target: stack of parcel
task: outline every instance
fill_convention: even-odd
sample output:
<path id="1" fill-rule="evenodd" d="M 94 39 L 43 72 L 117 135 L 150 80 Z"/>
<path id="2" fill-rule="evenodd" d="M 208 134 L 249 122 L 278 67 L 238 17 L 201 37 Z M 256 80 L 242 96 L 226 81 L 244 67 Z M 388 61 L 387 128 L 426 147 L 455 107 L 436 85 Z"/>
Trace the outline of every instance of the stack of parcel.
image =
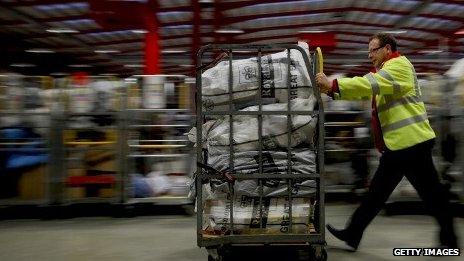
<path id="1" fill-rule="evenodd" d="M 274 178 L 258 179 L 259 175 L 307 175 L 316 174 L 316 129 L 318 117 L 313 111 L 317 103 L 302 53 L 295 49 L 259 55 L 255 53 L 247 59 L 224 59 L 203 72 L 201 76 L 201 89 L 197 87 L 197 91 L 201 92 L 201 110 L 196 115 L 202 118 L 201 134 L 202 154 L 199 165 L 209 174 L 217 175 L 202 184 L 201 207 L 197 206 L 197 210 L 202 212 L 202 234 L 206 236 L 236 234 L 272 234 L 289 233 L 308 234 L 314 232 L 314 211 L 317 203 L 316 192 L 316 181 L 311 179 Z M 192 142 L 197 142 L 198 129 L 194 128 L 189 132 L 189 137 Z M 299 43 L 303 48 L 307 51 L 307 44 Z M 230 177 L 250 177 L 235 179 Z"/>

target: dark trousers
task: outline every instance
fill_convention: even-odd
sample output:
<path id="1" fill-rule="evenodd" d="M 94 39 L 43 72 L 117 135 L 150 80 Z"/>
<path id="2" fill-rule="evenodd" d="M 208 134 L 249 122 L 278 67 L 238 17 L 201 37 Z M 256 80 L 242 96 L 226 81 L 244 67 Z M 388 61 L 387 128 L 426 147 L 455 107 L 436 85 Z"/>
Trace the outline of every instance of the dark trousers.
<path id="1" fill-rule="evenodd" d="M 440 229 L 440 242 L 444 245 L 451 245 L 456 244 L 456 237 L 454 232 L 453 219 L 448 198 L 448 193 L 443 185 L 440 183 L 438 175 L 432 160 L 432 153 L 433 141 L 428 141 L 406 149 L 395 151 L 387 151 L 382 154 L 379 166 L 373 178 L 368 192 L 358 208 L 355 211 L 347 228 L 349 232 L 354 238 L 361 239 L 363 232 L 369 224 L 380 211 L 391 194 L 405 175 L 416 190 L 430 212 L 438 222 Z"/>

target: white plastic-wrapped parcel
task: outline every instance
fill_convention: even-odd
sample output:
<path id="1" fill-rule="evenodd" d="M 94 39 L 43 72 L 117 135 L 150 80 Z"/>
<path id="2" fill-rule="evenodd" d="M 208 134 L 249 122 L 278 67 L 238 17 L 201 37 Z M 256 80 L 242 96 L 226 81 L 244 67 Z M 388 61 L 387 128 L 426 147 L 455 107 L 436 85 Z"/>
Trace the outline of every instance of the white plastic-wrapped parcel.
<path id="1" fill-rule="evenodd" d="M 288 52 L 284 51 L 278 53 L 262 56 L 261 61 L 261 81 L 262 85 L 261 96 L 265 102 L 272 103 L 288 102 Z M 204 110 L 227 110 L 230 98 L 229 91 L 229 71 L 230 65 L 229 60 L 225 60 L 202 73 L 202 102 Z M 234 104 L 240 103 L 250 105 L 256 104 L 257 99 L 259 96 L 259 74 L 258 61 L 257 57 L 247 59 L 235 60 L 232 61 L 232 100 Z M 306 64 L 300 51 L 291 48 L 290 53 L 290 99 L 297 98 L 307 98 L 312 94 L 311 83 Z M 308 44 L 300 41 L 299 46 L 309 53 Z"/>
<path id="2" fill-rule="evenodd" d="M 287 151 L 262 151 L 261 158 L 263 173 L 277 173 L 286 174 L 289 167 L 289 164 L 291 164 L 293 174 L 316 174 L 315 158 L 316 156 L 312 150 L 303 148 L 294 148 L 291 153 L 290 163 L 288 162 Z M 246 151 L 244 152 L 236 152 L 233 156 L 234 173 L 239 174 L 253 174 L 258 172 L 259 166 L 259 151 Z M 211 166 L 220 172 L 229 170 L 229 154 L 222 154 L 220 155 L 209 155 L 208 160 L 208 165 Z"/>
<path id="3" fill-rule="evenodd" d="M 314 152 L 309 149 L 299 148 L 295 148 L 291 154 L 291 160 L 289 165 L 286 151 L 263 151 L 261 160 L 262 164 L 262 173 L 267 174 L 286 174 L 291 165 L 291 174 L 316 174 L 316 156 Z M 234 154 L 234 174 L 242 174 L 259 175 L 259 151 L 248 151 Z M 288 186 L 285 180 L 278 179 L 264 180 L 262 190 L 263 196 L 269 197 L 282 196 L 288 195 Z M 256 196 L 260 196 L 260 186 L 257 179 L 248 179 L 246 180 L 236 180 L 234 186 L 234 191 L 237 195 Z M 299 182 L 293 182 L 291 189 L 293 195 L 297 196 L 309 195 L 315 193 L 316 185 L 316 180 L 304 180 Z M 221 172 L 225 172 L 229 170 L 229 154 L 217 155 L 208 156 L 208 165 Z M 229 184 L 225 181 L 218 180 L 210 184 L 212 191 L 218 193 L 229 193 Z"/>
<path id="4" fill-rule="evenodd" d="M 230 126 L 228 116 L 224 116 L 216 120 L 212 120 L 205 123 L 202 128 L 202 136 L 203 144 L 210 155 L 228 154 L 229 149 L 229 142 Z M 255 116 L 242 115 L 233 117 L 233 130 L 234 152 L 259 150 L 258 135 L 258 118 Z M 262 126 L 263 149 L 287 148 L 288 140 L 287 115 L 264 115 Z M 317 115 L 293 115 L 291 118 L 291 141 L 290 146 L 293 147 L 304 143 L 312 146 L 317 122 Z M 312 111 L 316 103 L 314 96 L 310 96 L 308 99 L 302 99 L 298 98 L 291 100 L 290 105 L 291 111 Z M 275 104 L 263 105 L 263 110 L 274 111 L 287 111 L 287 103 Z M 196 142 L 196 130 L 195 128 L 190 131 L 189 136 L 190 141 Z M 259 106 L 251 106 L 242 111 L 257 111 Z"/>
<path id="5" fill-rule="evenodd" d="M 234 234 L 264 233 L 267 234 L 285 233 L 289 232 L 294 233 L 311 233 L 312 227 L 311 221 L 313 217 L 313 212 L 314 206 L 309 198 L 293 198 L 292 203 L 292 231 L 289 231 L 289 209 L 290 203 L 288 198 L 263 198 L 261 209 L 260 204 L 259 197 L 236 196 L 234 199 L 233 212 Z M 205 204 L 203 223 L 203 232 L 213 234 L 225 234 L 230 232 L 230 210 L 231 206 L 229 200 L 222 198 L 207 200 Z M 262 208 L 262 219 L 260 216 L 261 210 Z"/>

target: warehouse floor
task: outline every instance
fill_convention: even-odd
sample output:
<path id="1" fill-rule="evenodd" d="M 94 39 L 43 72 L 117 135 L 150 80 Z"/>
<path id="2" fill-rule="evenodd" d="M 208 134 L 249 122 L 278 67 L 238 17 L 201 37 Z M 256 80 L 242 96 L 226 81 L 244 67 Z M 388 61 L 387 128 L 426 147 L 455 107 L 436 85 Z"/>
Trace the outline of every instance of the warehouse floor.
<path id="1" fill-rule="evenodd" d="M 207 260 L 206 251 L 197 247 L 195 233 L 196 222 L 194 217 L 175 215 L 160 214 L 149 216 L 140 216 L 131 218 L 87 217 L 47 220 L 27 219 L 0 221 L 0 260 L 106 260 L 186 260 Z M 396 247 L 432 247 L 436 245 L 434 238 L 437 227 L 432 217 L 417 215 L 411 215 L 389 216 L 379 215 L 367 230 L 359 251 L 354 253 L 345 250 L 344 244 L 327 234 L 329 260 L 431 260 L 435 258 L 394 257 L 391 250 Z M 241 261 L 250 260 L 304 260 L 305 255 L 297 252 L 284 249 L 268 248 L 242 249 L 238 255 Z M 338 227 L 343 226 L 356 205 L 330 203 L 326 208 L 327 221 Z M 461 239 L 461 250 L 464 249 L 462 242 L 464 237 L 464 218 L 455 218 L 458 232 Z M 441 258 L 441 260 L 461 260 L 462 256 Z"/>

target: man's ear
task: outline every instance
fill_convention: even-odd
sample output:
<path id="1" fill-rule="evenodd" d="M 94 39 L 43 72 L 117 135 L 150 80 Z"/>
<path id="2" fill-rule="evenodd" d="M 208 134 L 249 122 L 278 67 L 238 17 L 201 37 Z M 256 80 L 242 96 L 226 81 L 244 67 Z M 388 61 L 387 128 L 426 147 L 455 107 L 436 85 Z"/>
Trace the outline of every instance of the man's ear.
<path id="1" fill-rule="evenodd" d="M 391 45 L 390 44 L 386 44 L 385 47 L 391 52 L 393 52 L 391 48 Z"/>

